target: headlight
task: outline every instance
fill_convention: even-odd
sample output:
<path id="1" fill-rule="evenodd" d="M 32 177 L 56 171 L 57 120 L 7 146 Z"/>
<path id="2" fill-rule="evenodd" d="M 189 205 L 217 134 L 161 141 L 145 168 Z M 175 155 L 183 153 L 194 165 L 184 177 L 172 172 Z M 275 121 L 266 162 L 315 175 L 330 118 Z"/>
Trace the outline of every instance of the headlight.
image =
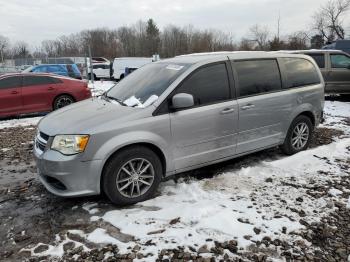
<path id="1" fill-rule="evenodd" d="M 89 135 L 58 135 L 56 136 L 55 136 L 51 146 L 51 149 L 58 151 L 65 155 L 71 155 L 79 153 L 84 152 L 85 149 L 87 145 L 89 139 Z"/>

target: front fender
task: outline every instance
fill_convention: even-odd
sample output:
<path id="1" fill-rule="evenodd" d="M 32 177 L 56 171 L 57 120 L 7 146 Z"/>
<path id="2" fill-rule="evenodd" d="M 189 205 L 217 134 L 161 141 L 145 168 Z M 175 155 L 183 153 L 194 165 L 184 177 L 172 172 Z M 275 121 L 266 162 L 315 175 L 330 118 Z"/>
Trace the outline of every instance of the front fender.
<path id="1" fill-rule="evenodd" d="M 140 143 L 147 143 L 157 147 L 163 154 L 165 158 L 166 164 L 166 174 L 175 168 L 172 165 L 172 161 L 170 161 L 171 157 L 171 150 L 169 150 L 169 144 L 164 138 L 157 134 L 151 132 L 145 131 L 131 131 L 118 135 L 107 141 L 103 144 L 98 149 L 92 159 L 101 159 L 103 164 L 101 168 L 101 174 L 104 165 L 111 155 L 120 149 L 127 146 Z"/>

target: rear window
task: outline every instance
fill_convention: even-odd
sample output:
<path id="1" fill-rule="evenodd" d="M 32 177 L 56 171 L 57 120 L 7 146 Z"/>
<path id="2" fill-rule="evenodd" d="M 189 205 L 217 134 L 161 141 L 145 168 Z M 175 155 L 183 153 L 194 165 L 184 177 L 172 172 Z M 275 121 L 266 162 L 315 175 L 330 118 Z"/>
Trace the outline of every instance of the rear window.
<path id="1" fill-rule="evenodd" d="M 287 84 L 286 88 L 290 88 L 303 86 L 315 84 L 319 84 L 321 82 L 317 70 L 313 64 L 309 61 L 305 59 L 301 58 L 281 58 L 281 59 L 284 63 L 286 71 L 287 79 Z"/>
<path id="2" fill-rule="evenodd" d="M 21 87 L 21 77 L 19 76 L 12 76 L 14 77 L 9 77 L 1 79 L 0 80 L 0 89 L 13 88 L 17 87 Z"/>
<path id="3" fill-rule="evenodd" d="M 324 54 L 306 54 L 308 55 L 315 61 L 319 68 L 325 68 L 325 58 Z"/>
<path id="4" fill-rule="evenodd" d="M 67 65 L 68 72 L 70 73 L 74 73 L 76 75 L 80 76 L 81 73 L 77 65 L 75 64 L 71 64 Z"/>
<path id="5" fill-rule="evenodd" d="M 57 83 L 57 80 L 53 78 L 45 76 L 24 76 L 24 86 L 42 85 L 53 84 Z"/>
<path id="6" fill-rule="evenodd" d="M 279 68 L 276 60 L 270 59 L 272 60 L 258 60 L 240 61 L 233 63 L 238 75 L 239 89 L 239 96 L 243 97 L 281 90 L 281 80 Z"/>

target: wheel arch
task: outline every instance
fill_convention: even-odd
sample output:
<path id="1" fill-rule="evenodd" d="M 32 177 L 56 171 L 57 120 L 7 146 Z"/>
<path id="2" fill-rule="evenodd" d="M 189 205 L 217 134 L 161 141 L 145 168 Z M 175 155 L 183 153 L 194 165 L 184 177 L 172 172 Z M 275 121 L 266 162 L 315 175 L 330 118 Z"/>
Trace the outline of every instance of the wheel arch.
<path id="1" fill-rule="evenodd" d="M 106 167 L 108 163 L 112 160 L 114 156 L 123 150 L 129 148 L 138 146 L 142 146 L 147 148 L 153 151 L 159 158 L 161 162 L 162 166 L 163 177 L 165 177 L 167 164 L 166 163 L 166 157 L 163 151 L 156 145 L 150 142 L 134 142 L 136 143 L 131 143 L 118 148 L 111 153 L 104 162 L 101 170 L 100 177 L 100 192 L 103 192 L 102 186 L 103 184 L 103 178 Z"/>
<path id="2" fill-rule="evenodd" d="M 71 97 L 74 101 L 75 102 L 77 102 L 77 100 L 75 96 L 67 92 L 63 92 L 65 93 L 60 93 L 56 95 L 52 101 L 52 108 L 54 111 L 54 105 L 57 98 L 63 95 L 66 95 Z"/>
<path id="3" fill-rule="evenodd" d="M 300 113 L 293 119 L 295 119 L 297 117 L 302 115 L 308 117 L 311 121 L 314 128 L 316 124 L 316 118 L 313 112 L 311 111 L 304 111 Z"/>

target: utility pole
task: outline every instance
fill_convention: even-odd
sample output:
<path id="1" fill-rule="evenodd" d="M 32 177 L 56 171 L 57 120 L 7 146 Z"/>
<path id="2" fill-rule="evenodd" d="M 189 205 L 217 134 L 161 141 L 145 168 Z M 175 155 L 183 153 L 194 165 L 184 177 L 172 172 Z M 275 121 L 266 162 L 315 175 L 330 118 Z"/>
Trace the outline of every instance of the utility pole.
<path id="1" fill-rule="evenodd" d="M 280 9 L 279 11 L 278 17 L 277 28 L 277 34 L 278 44 L 280 41 L 280 20 L 281 18 L 280 13 Z"/>
<path id="2" fill-rule="evenodd" d="M 93 70 L 92 59 L 91 48 L 89 44 L 88 48 L 89 54 L 90 63 L 90 67 L 91 81 L 93 85 L 94 82 L 94 77 Z"/>
<path id="3" fill-rule="evenodd" d="M 87 79 L 89 79 L 89 75 L 88 72 L 89 72 L 87 59 L 87 55 L 86 53 L 84 59 L 85 59 L 84 63 L 85 61 L 85 67 L 86 75 Z"/>

